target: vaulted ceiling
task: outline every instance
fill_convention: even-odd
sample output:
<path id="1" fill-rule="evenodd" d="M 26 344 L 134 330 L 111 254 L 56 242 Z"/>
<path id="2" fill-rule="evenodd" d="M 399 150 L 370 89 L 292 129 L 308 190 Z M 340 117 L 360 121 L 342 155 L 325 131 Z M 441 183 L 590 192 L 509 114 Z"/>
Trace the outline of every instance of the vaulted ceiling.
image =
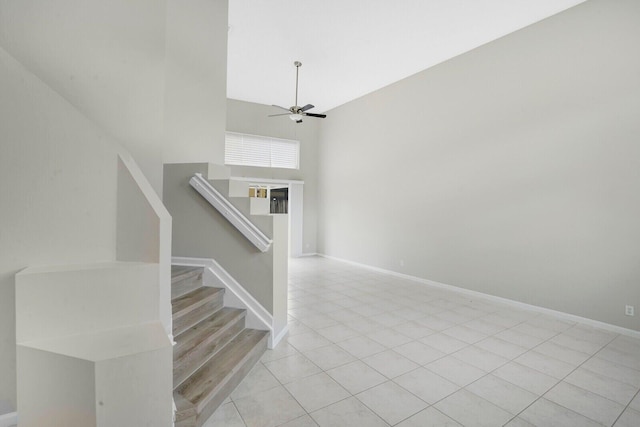
<path id="1" fill-rule="evenodd" d="M 229 0 L 228 75 L 227 94 L 230 98 L 270 105 L 276 104 L 288 107 L 294 104 L 295 90 L 295 60 L 301 60 L 299 105 L 315 104 L 314 112 L 326 111 L 461 54 L 581 3 L 586 0 L 303 0 Z"/>

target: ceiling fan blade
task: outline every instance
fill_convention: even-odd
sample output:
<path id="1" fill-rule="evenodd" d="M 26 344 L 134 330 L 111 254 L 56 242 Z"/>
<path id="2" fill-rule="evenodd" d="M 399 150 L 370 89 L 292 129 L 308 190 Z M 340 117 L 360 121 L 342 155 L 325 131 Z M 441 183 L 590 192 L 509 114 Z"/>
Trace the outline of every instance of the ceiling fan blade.
<path id="1" fill-rule="evenodd" d="M 310 104 L 308 104 L 306 105 L 299 110 L 302 112 L 304 112 L 310 109 L 314 108 L 314 105 Z"/>
<path id="2" fill-rule="evenodd" d="M 271 105 L 274 107 L 282 109 L 290 112 L 291 110 L 288 108 L 286 108 L 281 106 L 275 105 Z"/>
<path id="3" fill-rule="evenodd" d="M 283 116 L 291 115 L 290 111 L 289 113 L 276 114 L 268 115 L 268 117 Z"/>
<path id="4" fill-rule="evenodd" d="M 307 116 L 321 118 L 326 118 L 326 115 L 324 114 L 305 113 L 304 113 L 305 116 Z"/>

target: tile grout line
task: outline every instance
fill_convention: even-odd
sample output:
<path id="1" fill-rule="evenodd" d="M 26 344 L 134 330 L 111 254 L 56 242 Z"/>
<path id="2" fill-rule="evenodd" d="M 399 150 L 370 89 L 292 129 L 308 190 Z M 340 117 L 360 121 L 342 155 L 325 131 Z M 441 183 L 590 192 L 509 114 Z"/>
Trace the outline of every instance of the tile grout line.
<path id="1" fill-rule="evenodd" d="M 461 342 L 465 342 L 465 346 L 459 349 L 454 352 L 445 354 L 439 358 L 433 360 L 428 363 L 432 363 L 450 356 L 455 358 L 453 355 L 458 352 L 464 349 L 472 346 L 478 342 L 490 337 L 495 337 L 498 333 L 503 332 L 503 331 L 512 329 L 522 324 L 524 324 L 531 319 L 526 319 L 528 320 L 523 320 L 510 327 L 504 329 L 493 334 L 487 334 L 487 336 L 478 341 L 473 343 L 469 343 L 465 341 Z M 435 407 L 433 408 L 437 410 L 438 409 L 434 406 L 439 402 L 445 399 L 461 390 L 466 389 L 467 386 L 485 377 L 490 374 L 494 371 L 500 368 L 498 367 L 489 372 L 485 371 L 487 373 L 486 374 L 474 381 L 466 385 L 461 387 L 454 383 L 455 385 L 459 387 L 457 390 L 449 394 L 436 402 L 435 401 L 432 405 L 428 402 L 426 402 L 414 394 L 410 391 L 405 389 L 394 381 L 394 378 L 388 380 L 399 386 L 415 397 L 424 402 L 428 405 L 426 409 L 430 407 Z M 498 312 L 498 310 L 496 310 L 483 315 L 479 316 L 475 318 L 464 320 L 458 323 L 453 323 L 453 325 L 447 328 L 435 332 L 436 334 L 439 333 L 444 333 L 446 330 L 454 328 L 485 316 Z M 412 372 L 420 368 L 424 368 L 435 375 L 436 375 L 440 377 L 449 382 L 451 382 L 451 381 L 435 372 L 434 372 L 428 368 L 425 367 L 425 365 L 420 365 L 412 371 L 408 371 L 407 373 Z M 560 334 L 562 332 L 559 332 L 554 335 L 546 340 L 533 347 L 528 349 L 527 352 L 549 340 L 556 336 Z M 387 348 L 387 350 L 384 350 L 373 354 L 368 356 L 367 357 L 375 355 L 383 352 L 389 350 L 393 350 L 393 348 Z M 373 369 L 377 372 L 378 372 L 386 378 L 388 378 L 388 377 L 374 368 L 370 366 Z M 443 313 L 447 311 L 452 311 L 454 310 L 445 309 L 438 313 Z M 488 401 L 487 402 L 490 404 L 497 407 L 498 408 L 504 410 L 504 409 L 499 407 Z M 359 393 L 361 393 L 377 386 L 373 386 L 368 389 L 364 390 Z M 447 334 L 444 334 L 447 336 L 454 339 L 458 339 Z M 362 358 L 358 358 L 358 360 L 364 362 L 368 367 L 369 365 L 365 363 L 367 362 L 362 361 Z M 534 319 L 540 316 L 540 314 L 536 315 L 532 319 Z M 421 341 L 415 340 L 409 341 L 411 342 L 419 342 Z M 475 395 L 478 397 L 485 401 L 487 400 L 479 396 Z M 305 326 L 309 327 L 314 331 L 316 330 L 308 325 Z M 508 362 L 507 363 L 511 362 L 515 360 L 515 357 Z M 304 322 L 300 319 L 298 319 L 300 322 L 304 324 Z M 375 413 L 374 409 L 369 408 L 369 409 Z M 462 361 L 461 361 L 460 362 L 467 364 L 469 363 Z M 373 316 L 367 316 L 369 317 L 373 317 L 377 315 L 371 315 Z M 495 354 L 488 350 L 485 350 L 493 354 Z M 409 418 L 415 415 L 416 414 L 412 414 Z M 476 331 L 476 332 L 485 334 L 479 331 Z M 473 365 L 469 365 L 476 368 L 478 368 Z M 352 396 L 357 398 L 356 394 Z M 445 415 L 450 417 L 450 415 L 445 414 Z M 447 321 L 446 319 L 442 319 L 442 320 Z M 361 334 L 361 335 L 366 336 L 365 334 Z M 348 339 L 346 339 L 342 341 L 346 341 Z M 501 325 L 495 325 L 498 326 L 503 326 Z M 500 365 L 500 367 L 505 365 L 503 364 L 504 365 Z M 440 318 L 441 317 L 435 316 L 436 317 Z M 363 403 L 364 404 L 365 403 L 361 401 L 361 403 Z M 535 338 L 539 338 L 537 337 L 532 337 Z M 475 394 L 469 391 L 470 393 Z M 516 357 L 520 357 L 520 354 L 519 356 Z M 518 385 L 513 384 L 516 386 Z M 508 414 L 508 411 L 504 411 L 507 412 Z M 451 418 L 454 419 L 455 421 L 455 418 Z M 544 329 L 546 328 L 541 328 Z M 527 335 L 529 334 L 524 334 Z"/>
<path id="2" fill-rule="evenodd" d="M 631 403 L 639 396 L 640 396 L 640 388 L 627 404 L 623 410 L 618 416 L 612 425 L 615 425 L 622 415 L 629 409 L 633 410 L 633 408 L 630 408 Z"/>
<path id="3" fill-rule="evenodd" d="M 507 362 L 497 367 L 492 370 L 487 372 L 486 374 L 481 377 L 462 387 L 456 391 L 444 397 L 437 402 L 436 402 L 430 406 L 435 406 L 439 402 L 454 394 L 463 389 L 494 406 L 508 413 L 508 411 L 501 407 L 492 403 L 481 396 L 479 396 L 471 391 L 465 389 L 472 384 L 491 374 L 505 365 L 512 362 L 519 363 L 515 359 L 528 352 L 533 351 L 538 347 L 542 345 L 547 342 L 549 342 L 554 338 L 560 335 L 564 332 L 579 324 L 575 323 L 573 325 L 563 331 L 557 331 L 555 335 L 553 335 L 535 346 L 530 348 L 525 352 L 511 359 Z M 572 373 L 579 368 L 585 363 L 592 358 L 599 352 L 608 345 L 615 339 L 621 335 L 617 333 L 609 342 L 601 346 L 599 350 L 597 351 L 584 361 L 578 365 L 570 372 L 561 379 L 560 379 L 550 388 L 546 392 L 539 396 L 532 402 L 526 407 L 513 417 L 507 421 L 507 424 L 512 421 L 516 418 L 529 407 L 531 406 L 541 398 L 543 398 L 546 393 L 560 383 Z M 475 345 L 477 342 L 469 344 L 461 349 L 433 361 L 439 360 L 445 357 L 450 356 L 455 357 L 454 354 L 462 350 L 471 346 Z M 509 330 L 527 322 L 532 319 L 528 319 L 530 320 L 525 320 L 509 328 L 505 328 L 504 330 Z M 569 363 L 562 360 L 556 358 L 552 356 L 544 355 L 546 354 L 540 353 L 544 356 L 564 363 Z M 503 331 L 499 331 L 492 335 L 489 335 L 478 342 L 479 342 L 487 338 L 493 337 Z M 554 343 L 559 346 L 573 351 L 577 351 L 577 350 Z M 508 382 L 517 387 L 522 389 L 519 385 L 515 384 L 507 380 L 503 380 Z M 528 368 L 540 372 L 537 369 L 522 365 Z M 572 412 L 578 413 L 568 408 L 564 408 Z M 485 350 L 493 354 L 496 354 L 489 350 Z M 450 381 L 442 376 L 439 377 L 446 379 L 444 380 Z M 430 370 L 429 371 L 437 375 L 438 374 Z M 600 396 L 608 400 L 610 400 L 603 396 Z M 593 393 L 588 390 L 584 390 L 591 393 Z M 547 328 L 541 327 L 542 330 Z M 582 413 L 578 415 L 584 416 Z M 538 336 L 533 338 L 539 338 Z M 534 319 L 538 317 L 537 315 Z M 528 335 L 530 334 L 522 333 Z M 460 361 L 466 363 L 468 362 Z M 473 364 L 469 366 L 474 366 Z M 564 407 L 565 406 L 559 405 L 560 406 Z M 619 416 L 623 415 L 621 413 Z M 596 422 L 598 421 L 592 420 Z"/>
<path id="4" fill-rule="evenodd" d="M 301 352 L 291 344 L 289 344 L 303 357 L 319 369 L 321 370 L 321 372 L 328 376 L 342 388 L 350 395 L 345 398 L 332 403 L 317 409 L 313 412 L 320 410 L 332 405 L 343 401 L 351 397 L 356 397 L 343 387 L 343 386 L 338 383 L 324 370 L 318 366 Z M 310 417 L 316 425 L 315 420 L 309 411 L 307 411 L 304 407 L 289 390 L 284 383 L 282 383 L 280 379 L 263 363 L 263 365 L 274 377 L 279 384 L 304 411 L 306 415 Z M 273 427 L 278 427 L 282 425 L 295 420 L 304 416 L 305 415 L 300 415 L 302 416 L 284 422 Z M 320 373 L 316 373 L 306 376 L 299 378 L 302 379 L 307 378 L 314 375 L 318 375 Z M 290 356 L 286 356 L 280 359 L 283 359 Z"/>
<path id="5" fill-rule="evenodd" d="M 373 319 L 377 316 L 387 314 L 403 320 L 400 324 L 389 326 L 390 324 L 382 324 L 378 330 L 383 330 L 387 329 L 403 335 L 400 331 L 396 331 L 395 328 L 405 324 L 429 317 L 433 317 L 452 324 L 441 330 L 434 330 L 424 327 L 432 332 L 422 337 L 407 336 L 411 341 L 400 345 L 412 343 L 421 343 L 435 350 L 439 350 L 424 343 L 420 340 L 426 338 L 431 335 L 442 334 L 453 339 L 459 339 L 444 332 L 451 329 L 462 326 L 485 336 L 479 340 L 471 342 L 461 339 L 466 345 L 452 352 L 443 352 L 445 354 L 425 364 L 418 363 L 416 367 L 402 374 L 392 378 L 388 377 L 375 368 L 362 360 L 389 350 L 394 351 L 412 362 L 416 363 L 411 359 L 395 351 L 398 346 L 387 347 L 388 346 L 368 337 L 368 335 L 376 331 L 366 334 L 356 330 L 357 335 L 337 341 L 328 338 L 317 331 L 320 329 L 324 329 L 336 326 L 345 326 L 349 323 L 336 319 L 329 314 L 345 310 L 351 311 L 352 306 L 345 307 L 334 302 L 351 300 L 360 303 L 358 306 L 371 305 L 378 307 L 381 303 L 375 301 L 375 298 L 385 298 L 390 291 L 384 288 L 384 281 L 385 275 L 358 275 L 350 272 L 349 268 L 344 270 L 334 271 L 319 279 L 314 279 L 309 275 L 294 275 L 291 285 L 295 290 L 303 292 L 302 296 L 308 296 L 312 298 L 320 298 L 319 303 L 329 303 L 334 305 L 334 307 L 329 306 L 329 310 L 324 309 L 319 311 L 311 309 L 313 302 L 309 302 L 297 307 L 301 309 L 298 314 L 293 314 L 289 313 L 290 318 L 301 324 L 310 330 L 307 331 L 319 336 L 328 341 L 328 344 L 306 350 L 312 352 L 334 345 L 356 359 L 349 362 L 342 363 L 330 369 L 335 369 L 347 365 L 356 361 L 363 363 L 374 371 L 382 375 L 386 380 L 382 384 L 391 382 L 426 404 L 427 406 L 418 413 L 429 408 L 433 408 L 440 413 L 449 416 L 434 408 L 436 404 L 461 390 L 465 390 L 470 393 L 498 408 L 503 409 L 499 406 L 492 403 L 468 390 L 467 387 L 488 376 L 507 364 L 513 362 L 521 364 L 515 360 L 528 352 L 535 351 L 539 347 L 549 342 L 568 351 L 583 353 L 583 351 L 550 341 L 576 327 L 583 326 L 593 329 L 595 328 L 578 322 L 570 322 L 570 326 L 562 330 L 551 329 L 532 322 L 536 319 L 540 319 L 559 320 L 542 313 L 532 313 L 536 315 L 522 320 L 511 317 L 510 320 L 516 320 L 519 322 L 504 328 L 504 324 L 494 323 L 489 320 L 484 320 L 487 316 L 497 315 L 504 309 L 518 313 L 520 312 L 509 307 L 503 307 L 499 304 L 488 304 L 484 306 L 475 307 L 472 300 L 467 304 L 462 299 L 448 300 L 445 293 L 438 293 L 427 301 L 421 301 L 418 303 L 435 307 L 438 311 L 434 312 L 420 311 L 425 316 L 419 317 L 413 317 L 413 315 L 409 318 L 401 316 L 395 313 L 405 308 L 411 308 L 411 305 L 403 304 L 406 292 L 398 293 L 398 299 L 393 299 L 393 308 L 389 310 L 384 310 L 380 313 L 364 316 L 359 313 L 353 312 L 361 318 L 368 320 Z M 412 392 L 407 390 L 395 381 L 400 376 L 408 374 L 422 368 L 427 370 L 431 373 L 450 382 L 447 378 L 443 377 L 437 373 L 430 370 L 426 365 L 448 357 L 450 356 L 461 362 L 485 372 L 481 377 L 461 387 L 456 384 L 457 390 L 432 404 L 423 400 Z M 455 354 L 460 352 L 472 346 L 477 346 L 478 343 L 489 338 L 499 339 L 507 343 L 525 348 L 524 352 L 519 354 L 505 362 L 488 371 L 457 358 Z M 527 324 L 532 327 L 555 332 L 555 334 L 531 347 L 524 347 L 495 335 L 505 331 L 513 329 L 523 324 Z M 339 343 L 357 337 L 362 337 L 367 338 L 381 345 L 385 348 L 362 358 L 356 356 L 342 348 Z M 598 354 L 621 335 L 616 333 L 608 342 L 600 346 L 600 348 L 594 352 L 584 353 L 591 354 L 560 379 L 551 376 L 556 382 L 546 391 L 541 394 L 531 403 L 510 419 L 508 423 L 519 417 L 526 410 L 541 399 L 551 390 L 563 381 L 590 360 L 596 358 Z M 342 293 L 335 287 L 330 287 L 323 285 L 336 278 L 340 279 L 338 283 L 344 283 L 348 289 L 353 291 L 357 296 L 351 296 L 343 293 L 344 297 L 329 299 L 328 300 L 322 299 L 322 292 L 331 292 Z M 308 317 L 306 316 L 322 316 L 327 317 L 338 324 L 319 327 L 313 327 L 303 321 Z M 294 349 L 296 353 L 272 360 L 271 362 L 289 357 L 295 354 L 299 354 L 321 371 L 310 376 L 322 373 L 326 375 L 343 389 L 344 387 L 329 375 L 327 370 L 321 368 L 293 344 L 288 344 Z M 470 327 L 469 324 L 475 321 L 482 321 L 482 320 L 497 327 L 502 327 L 503 329 L 488 334 L 481 330 Z M 348 394 L 348 396 L 324 407 L 316 409 L 317 411 L 350 398 L 354 397 L 374 414 L 379 418 L 381 418 L 374 410 L 370 408 L 355 395 L 345 389 Z M 452 322 L 445 317 L 436 316 L 439 314 L 450 312 L 455 313 L 466 320 L 456 321 Z M 260 361 L 270 374 L 274 376 L 279 385 L 283 387 L 293 399 L 302 407 L 298 401 L 281 381 L 266 366 L 264 362 Z M 552 356 L 542 353 L 539 354 L 545 358 L 568 364 L 574 364 L 558 358 L 554 355 Z M 470 317 L 466 316 L 471 310 L 464 311 L 464 307 L 471 309 L 481 310 L 483 314 Z M 318 287 L 322 289 L 317 292 L 310 292 L 305 288 L 308 286 L 315 286 L 315 282 L 324 283 Z M 616 422 L 629 407 L 639 392 L 637 390 L 636 393 L 616 419 Z M 576 386 L 575 387 L 616 403 L 610 399 L 595 392 Z M 503 357 L 501 354 L 495 353 L 491 350 L 479 348 L 496 356 Z M 314 269 L 313 276 L 326 272 L 320 269 Z M 521 388 L 521 386 L 505 379 L 502 380 L 516 387 Z M 563 406 L 557 405 L 571 412 L 584 416 L 584 415 Z M 591 340 L 569 335 L 569 337 L 589 342 Z M 361 391 L 357 394 L 363 393 L 379 385 L 378 384 Z M 303 407 L 304 412 L 315 422 L 311 414 Z M 443 304 L 439 305 L 430 303 L 430 302 L 442 300 Z M 605 374 L 600 374 L 596 373 L 612 380 L 618 380 Z M 540 372 L 538 369 L 522 365 L 533 371 Z M 400 423 L 416 415 L 413 414 L 398 422 Z M 342 278 L 345 272 L 349 273 L 349 279 Z M 601 359 L 610 363 L 619 364 L 608 359 Z M 542 339 L 542 337 L 531 335 L 533 338 Z M 363 290 L 363 287 L 369 287 L 370 291 Z M 349 284 L 357 281 L 358 285 L 351 285 Z M 491 310 L 482 309 L 478 307 L 484 308 L 489 307 Z M 520 334 L 529 335 L 528 333 L 517 332 Z M 299 285 L 294 283 L 297 282 L 303 282 Z M 290 301 L 296 300 L 298 298 L 292 298 Z M 305 280 L 306 277 L 310 277 L 310 280 Z M 342 308 L 333 308 L 337 305 Z M 589 368 L 583 368 L 590 372 Z M 304 375 L 301 379 L 308 377 Z M 620 366 L 628 367 L 625 364 Z M 357 295 L 358 291 L 362 295 Z M 505 320 L 510 318 L 506 316 Z M 444 304 L 447 301 L 451 302 Z M 305 417 L 303 416 L 294 419 Z"/>
<path id="6" fill-rule="evenodd" d="M 242 422 L 243 422 L 244 426 L 247 427 L 247 424 L 244 418 L 238 408 L 235 402 L 231 399 L 230 398 L 230 403 L 232 403 L 237 412 L 240 417 Z"/>
<path id="7" fill-rule="evenodd" d="M 604 348 L 616 339 L 621 334 L 616 334 L 610 341 L 605 344 L 601 346 L 599 350 L 597 351 L 584 361 L 576 367 L 570 372 L 561 379 L 553 386 L 547 390 L 544 394 L 540 395 L 537 399 L 525 408 L 519 412 L 516 416 L 509 420 L 507 424 L 517 418 L 525 411 L 545 396 L 548 392 L 554 388 L 563 381 L 574 372 L 580 368 L 585 363 L 595 357 L 597 353 L 598 353 Z M 583 414 L 581 414 L 571 409 L 552 401 L 549 401 L 567 410 L 586 418 L 599 424 L 601 423 Z M 553 337 L 561 334 L 559 333 Z M 622 414 L 622 413 L 618 415 L 620 416 Z M 580 386 L 579 388 L 583 389 Z M 547 400 L 549 399 L 544 398 Z M 584 390 L 589 391 L 590 390 Z M 546 342 L 549 340 L 545 341 Z"/>

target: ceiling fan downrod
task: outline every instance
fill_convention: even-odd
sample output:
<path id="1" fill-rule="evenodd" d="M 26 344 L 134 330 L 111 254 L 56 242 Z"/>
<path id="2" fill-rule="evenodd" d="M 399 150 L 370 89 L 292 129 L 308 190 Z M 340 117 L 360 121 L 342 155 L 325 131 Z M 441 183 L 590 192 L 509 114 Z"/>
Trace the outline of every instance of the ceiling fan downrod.
<path id="1" fill-rule="evenodd" d="M 295 103 L 294 105 L 297 111 L 298 108 L 298 101 L 297 103 L 298 95 L 298 85 L 299 67 L 303 64 L 299 61 L 295 61 L 294 64 L 296 68 L 296 84 L 295 99 Z"/>

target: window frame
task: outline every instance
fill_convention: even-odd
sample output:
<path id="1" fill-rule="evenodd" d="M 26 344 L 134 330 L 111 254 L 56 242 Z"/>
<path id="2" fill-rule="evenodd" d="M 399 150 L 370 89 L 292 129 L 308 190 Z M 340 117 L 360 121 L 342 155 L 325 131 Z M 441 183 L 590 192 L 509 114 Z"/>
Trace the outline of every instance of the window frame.
<path id="1" fill-rule="evenodd" d="M 288 169 L 300 170 L 300 141 L 274 137 L 227 131 L 225 133 L 225 145 L 224 164 L 230 166 L 237 166 Z M 235 147 L 230 147 L 230 144 L 240 145 Z M 288 151 L 287 147 L 295 147 Z"/>

